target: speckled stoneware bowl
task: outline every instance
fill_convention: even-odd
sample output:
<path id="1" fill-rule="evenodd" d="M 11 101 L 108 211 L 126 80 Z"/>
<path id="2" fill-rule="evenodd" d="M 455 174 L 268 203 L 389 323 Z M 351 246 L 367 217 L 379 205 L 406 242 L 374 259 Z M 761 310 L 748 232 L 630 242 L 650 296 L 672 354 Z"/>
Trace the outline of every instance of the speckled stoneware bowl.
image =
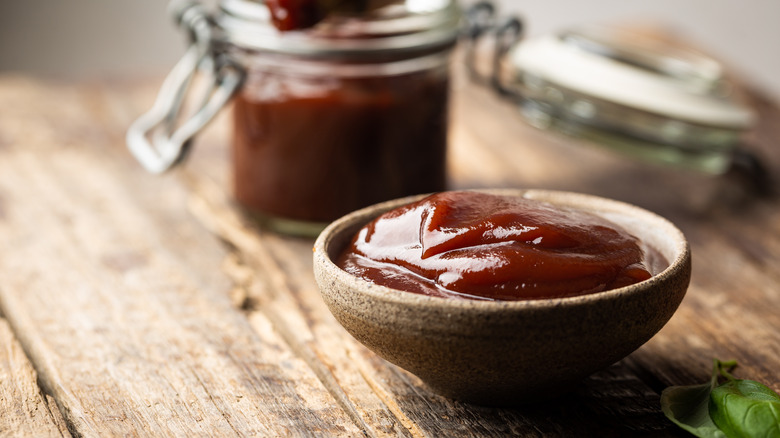
<path id="1" fill-rule="evenodd" d="M 625 357 L 655 335 L 675 312 L 689 285 L 691 266 L 689 246 L 682 233 L 668 221 L 650 212 L 621 202 L 576 193 L 532 190 L 492 190 L 496 194 L 521 196 L 594 212 L 618 224 L 657 250 L 672 264 L 650 279 L 631 286 L 579 297 L 511 302 L 443 299 L 415 294 L 373 284 L 343 271 L 332 262 L 349 243 L 358 229 L 383 212 L 422 198 L 414 197 L 386 202 L 351 213 L 328 226 L 317 239 L 314 249 L 314 273 L 323 297 L 334 316 L 350 334 L 381 357 L 416 375 L 436 392 L 455 399 L 486 405 L 516 405 L 552 397 L 565 391 L 580 379 Z"/>

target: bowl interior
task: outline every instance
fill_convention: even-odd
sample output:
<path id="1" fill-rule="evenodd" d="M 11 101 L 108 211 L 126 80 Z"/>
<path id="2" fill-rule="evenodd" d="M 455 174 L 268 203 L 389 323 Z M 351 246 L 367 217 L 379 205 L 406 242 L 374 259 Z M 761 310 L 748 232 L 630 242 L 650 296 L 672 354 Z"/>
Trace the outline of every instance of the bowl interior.
<path id="1" fill-rule="evenodd" d="M 601 197 L 571 192 L 543 190 L 494 189 L 480 191 L 500 195 L 520 196 L 557 205 L 579 209 L 597 214 L 620 226 L 639 239 L 642 244 L 661 255 L 665 261 L 656 263 L 652 273 L 656 276 L 685 260 L 689 251 L 688 243 L 682 232 L 668 220 L 654 213 L 633 205 Z M 418 195 L 389 201 L 364 208 L 349 214 L 332 223 L 322 233 L 315 244 L 315 251 L 320 250 L 327 254 L 327 259 L 335 266 L 334 262 L 349 243 L 359 229 L 382 213 L 421 199 L 428 195 Z M 585 295 L 584 297 L 599 295 L 619 290 L 615 289 L 597 294 Z M 518 302 L 549 301 L 555 300 L 531 300 Z"/>

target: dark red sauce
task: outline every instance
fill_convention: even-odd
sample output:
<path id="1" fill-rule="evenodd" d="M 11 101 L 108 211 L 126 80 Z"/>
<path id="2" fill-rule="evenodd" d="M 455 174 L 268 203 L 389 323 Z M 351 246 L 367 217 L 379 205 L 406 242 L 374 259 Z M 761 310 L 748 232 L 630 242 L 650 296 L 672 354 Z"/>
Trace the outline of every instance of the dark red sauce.
<path id="1" fill-rule="evenodd" d="M 234 109 L 234 188 L 236 199 L 251 212 L 266 216 L 312 222 L 329 222 L 353 210 L 382 201 L 408 195 L 444 190 L 447 134 L 448 73 L 445 65 L 438 69 L 393 76 L 345 78 L 304 76 L 266 72 L 254 72 L 236 99 Z"/>
<path id="2" fill-rule="evenodd" d="M 281 31 L 285 31 L 308 28 L 314 25 L 323 19 L 326 13 L 320 5 L 321 2 L 316 0 L 266 0 L 266 4 L 271 14 L 271 20 L 275 27 Z"/>
<path id="3" fill-rule="evenodd" d="M 360 230 L 338 260 L 338 265 L 348 272 L 380 285 L 431 296 L 497 300 L 539 299 L 575 296 L 618 288 L 648 279 L 655 264 L 666 264 L 657 253 L 648 254 L 637 239 L 615 224 L 597 215 L 514 196 L 499 196 L 475 192 L 446 192 L 433 195 L 420 201 L 383 214 Z"/>
<path id="4" fill-rule="evenodd" d="M 300 30 L 312 27 L 330 15 L 336 13 L 342 13 L 359 14 L 391 3 L 394 0 L 266 0 L 265 3 L 271 14 L 271 20 L 275 27 L 281 31 Z"/>

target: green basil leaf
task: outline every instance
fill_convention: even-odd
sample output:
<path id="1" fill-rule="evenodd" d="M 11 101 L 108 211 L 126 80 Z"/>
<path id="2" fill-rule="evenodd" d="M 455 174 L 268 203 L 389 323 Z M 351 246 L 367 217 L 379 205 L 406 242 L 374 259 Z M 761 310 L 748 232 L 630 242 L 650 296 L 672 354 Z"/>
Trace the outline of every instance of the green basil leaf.
<path id="1" fill-rule="evenodd" d="M 709 407 L 710 396 L 716 381 L 713 378 L 712 382 L 700 385 L 682 386 L 674 386 L 664 389 L 661 395 L 661 407 L 666 417 L 683 429 L 700 438 L 728 438 L 712 420 L 709 413 Z"/>
<path id="2" fill-rule="evenodd" d="M 780 396 L 769 388 L 757 381 L 735 379 L 727 374 L 728 381 L 712 390 L 710 395 L 709 414 L 715 424 L 720 429 L 730 438 L 753 437 L 780 438 Z"/>

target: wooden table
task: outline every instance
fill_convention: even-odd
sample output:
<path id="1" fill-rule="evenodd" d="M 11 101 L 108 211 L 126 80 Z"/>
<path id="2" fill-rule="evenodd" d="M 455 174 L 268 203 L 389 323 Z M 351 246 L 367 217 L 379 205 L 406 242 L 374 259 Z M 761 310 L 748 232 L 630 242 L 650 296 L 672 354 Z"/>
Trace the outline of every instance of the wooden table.
<path id="1" fill-rule="evenodd" d="M 9 76 L 0 79 L 0 436 L 535 436 L 684 436 L 660 413 L 659 392 L 668 385 L 700 383 L 708 379 L 712 358 L 738 359 L 737 375 L 780 387 L 780 203 L 775 196 L 754 196 L 728 178 L 713 178 L 632 162 L 606 151 L 524 126 L 514 107 L 461 79 L 454 86 L 450 164 L 453 187 L 538 187 L 573 190 L 616 198 L 654 210 L 675 222 L 691 240 L 694 264 L 692 284 L 678 312 L 660 333 L 628 358 L 590 377 L 557 403 L 517 409 L 484 408 L 447 400 L 429 391 L 417 378 L 369 353 L 338 325 L 321 300 L 311 272 L 311 240 L 279 236 L 256 228 L 231 204 L 228 179 L 228 119 L 223 115 L 202 135 L 187 165 L 161 177 L 148 174 L 127 153 L 123 137 L 129 122 L 150 106 L 160 80 L 72 84 Z M 748 141 L 762 154 L 773 175 L 780 169 L 780 110 L 754 93 L 748 96 L 762 118 Z"/>

